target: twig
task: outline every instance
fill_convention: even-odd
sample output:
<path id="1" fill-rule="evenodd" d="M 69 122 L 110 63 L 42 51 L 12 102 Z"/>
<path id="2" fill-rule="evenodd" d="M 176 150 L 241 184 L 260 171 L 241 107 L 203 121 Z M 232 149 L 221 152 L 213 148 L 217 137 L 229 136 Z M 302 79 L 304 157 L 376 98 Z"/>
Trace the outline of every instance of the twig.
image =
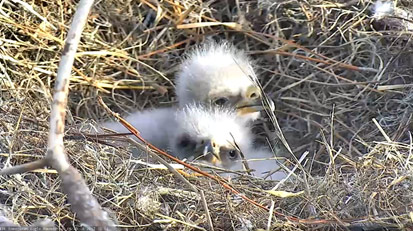
<path id="1" fill-rule="evenodd" d="M 75 168 L 71 166 L 64 151 L 63 137 L 64 135 L 64 124 L 66 112 L 67 100 L 70 77 L 75 55 L 81 36 L 82 32 L 91 8 L 93 4 L 93 0 L 80 0 L 70 28 L 66 40 L 58 70 L 55 84 L 53 101 L 51 106 L 50 125 L 47 154 L 44 160 L 40 160 L 32 163 L 15 167 L 1 171 L 0 174 L 20 172 L 23 168 L 27 170 L 36 167 L 51 166 L 58 172 L 62 180 L 62 190 L 66 193 L 73 212 L 76 213 L 80 221 L 89 227 L 93 227 L 98 229 L 115 230 L 115 225 L 108 217 L 90 191 L 81 175 Z"/>
<path id="2" fill-rule="evenodd" d="M 374 117 L 373 119 L 372 119 L 374 123 L 377 127 L 386 140 L 387 142 L 392 143 L 392 140 L 390 138 L 383 129 Z"/>
<path id="3" fill-rule="evenodd" d="M 275 205 L 275 201 L 273 200 L 271 200 L 271 205 L 270 209 L 269 214 L 267 225 L 267 231 L 269 231 L 270 230 L 273 217 L 273 213 Z"/>
<path id="4" fill-rule="evenodd" d="M 0 175 L 8 175 L 19 174 L 27 172 L 32 171 L 46 167 L 48 164 L 47 160 L 44 158 L 39 160 L 38 160 L 28 163 L 3 169 L 4 170 L 0 171 Z"/>
<path id="5" fill-rule="evenodd" d="M 163 218 L 169 220 L 169 221 L 183 224 L 192 228 L 194 228 L 198 230 L 206 231 L 207 230 L 203 228 L 198 226 L 191 223 L 190 223 L 183 221 L 167 216 L 164 215 L 159 213 L 156 213 L 155 215 Z"/>
<path id="6" fill-rule="evenodd" d="M 297 163 L 291 171 L 289 171 L 289 174 L 283 179 L 279 182 L 278 182 L 276 186 L 275 186 L 270 190 L 274 191 L 276 190 L 296 171 L 299 166 L 301 166 L 301 162 L 303 162 L 305 158 L 306 158 L 309 153 L 308 151 L 307 151 L 303 153 Z"/>
<path id="7" fill-rule="evenodd" d="M 102 227 L 115 230 L 113 222 L 108 217 L 106 212 L 102 210 L 101 206 L 93 196 L 79 172 L 70 165 L 64 152 L 63 138 L 64 134 L 65 111 L 67 104 L 67 99 L 70 76 L 76 52 L 85 23 L 86 24 L 89 13 L 94 1 L 92 0 L 82 0 L 78 3 L 78 7 L 75 14 L 69 31 L 67 35 L 67 39 L 62 53 L 62 57 L 59 66 L 54 91 L 54 95 L 51 112 L 49 138 L 48 145 L 47 158 L 51 166 L 58 171 L 61 178 L 63 191 L 68 195 L 68 200 L 71 204 L 71 208 L 77 215 L 80 221 L 91 227 Z"/>
<path id="8" fill-rule="evenodd" d="M 210 214 L 206 200 L 205 195 L 203 191 L 204 190 L 200 190 L 201 198 L 205 211 L 207 219 L 209 226 L 209 230 L 214 231 L 212 220 Z"/>
<path id="9" fill-rule="evenodd" d="M 257 37 L 255 36 L 260 35 L 266 37 L 273 38 L 271 39 L 282 41 L 282 42 L 291 46 L 299 48 L 313 55 L 326 59 L 327 61 L 318 60 L 316 61 L 321 62 L 327 64 L 336 64 L 341 67 L 347 69 L 357 71 L 365 71 L 374 72 L 376 73 L 380 71 L 372 68 L 360 67 L 340 62 L 328 57 L 321 54 L 317 53 L 290 40 L 285 39 L 272 35 L 269 34 L 252 31 L 248 31 L 244 33 L 255 39 L 259 39 L 259 41 L 263 41 Z M 290 55 L 287 51 L 284 55 Z M 307 57 L 300 57 L 303 58 L 309 58 Z M 266 44 L 269 45 L 271 44 Z"/>

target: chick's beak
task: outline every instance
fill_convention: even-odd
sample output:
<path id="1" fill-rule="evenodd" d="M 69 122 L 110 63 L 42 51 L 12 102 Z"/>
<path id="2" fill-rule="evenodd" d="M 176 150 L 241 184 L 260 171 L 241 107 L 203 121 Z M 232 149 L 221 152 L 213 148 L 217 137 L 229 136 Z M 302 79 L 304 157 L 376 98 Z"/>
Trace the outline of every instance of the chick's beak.
<path id="1" fill-rule="evenodd" d="M 263 103 L 260 97 L 256 99 L 250 100 L 243 100 L 237 103 L 236 106 L 237 111 L 239 115 L 243 115 L 251 113 L 259 112 L 267 110 L 274 111 L 275 109 L 275 107 L 274 102 L 270 99 L 268 99 L 268 106 Z"/>
<path id="2" fill-rule="evenodd" d="M 203 155 L 203 156 L 207 158 L 205 159 L 210 162 L 214 165 L 217 165 L 221 163 L 221 160 L 219 154 L 219 147 L 211 140 L 205 144 Z"/>

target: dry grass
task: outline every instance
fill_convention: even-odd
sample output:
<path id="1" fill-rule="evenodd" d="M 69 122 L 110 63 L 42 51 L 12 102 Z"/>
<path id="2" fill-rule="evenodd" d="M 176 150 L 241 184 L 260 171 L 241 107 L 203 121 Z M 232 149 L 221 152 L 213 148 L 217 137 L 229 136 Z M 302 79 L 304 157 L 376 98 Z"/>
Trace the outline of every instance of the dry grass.
<path id="1" fill-rule="evenodd" d="M 303 220 L 291 222 L 280 216 L 273 216 L 269 230 L 344 230 L 347 223 L 364 223 L 367 230 L 376 224 L 391 225 L 401 229 L 412 229 L 413 199 L 412 127 L 413 97 L 411 32 L 402 29 L 387 31 L 386 19 L 375 21 L 370 18 L 369 1 L 280 1 L 276 4 L 271 1 L 163 1 L 157 5 L 154 1 L 118 1 L 106 0 L 97 2 L 85 29 L 73 71 L 69 101 L 68 130 L 76 131 L 108 116 L 97 102 L 98 94 L 115 111 L 125 113 L 134 110 L 175 104 L 174 73 L 183 53 L 204 38 L 227 39 L 250 53 L 257 63 L 257 70 L 265 91 L 276 103 L 278 121 L 297 157 L 305 150 L 311 151 L 293 178 L 281 185 L 278 190 L 303 193 L 296 197 L 278 198 L 264 192 L 278 183 L 242 177 L 231 181 L 232 186 L 256 201 L 269 207 L 274 201 L 274 210 Z M 34 9 L 28 9 L 17 1 L 4 1 L 0 7 L 0 76 L 1 80 L 0 147 L 2 163 L 16 165 L 38 159 L 45 154 L 51 92 L 66 32 L 75 8 L 73 1 L 28 1 Z M 175 230 L 209 229 L 206 214 L 200 196 L 166 170 L 150 169 L 136 162 L 126 147 L 117 148 L 69 135 L 66 140 L 67 153 L 74 166 L 80 170 L 102 206 L 108 209 L 121 227 L 137 227 L 150 230 L 168 229 Z M 0 202 L 3 213 L 20 225 L 27 225 L 40 218 L 49 217 L 64 231 L 78 225 L 59 187 L 59 181 L 54 170 L 41 170 L 33 173 L 1 178 Z M 204 192 L 215 230 L 267 229 L 269 213 L 235 197 L 216 182 L 200 177 L 187 177 L 191 183 Z M 412 9 L 412 2 L 400 0 L 397 5 Z M 270 130 L 274 130 L 271 122 L 266 122 Z M 256 129 L 261 137 L 264 129 Z M 292 166 L 297 163 L 289 156 Z M 235 22 L 226 25 L 219 22 Z"/>

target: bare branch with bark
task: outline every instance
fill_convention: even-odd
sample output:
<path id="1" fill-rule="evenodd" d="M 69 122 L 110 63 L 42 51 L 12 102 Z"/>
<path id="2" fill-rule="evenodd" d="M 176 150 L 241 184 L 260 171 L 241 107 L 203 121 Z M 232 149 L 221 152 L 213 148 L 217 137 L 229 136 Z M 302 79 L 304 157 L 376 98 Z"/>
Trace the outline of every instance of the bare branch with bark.
<path id="1" fill-rule="evenodd" d="M 72 211 L 77 214 L 78 219 L 87 226 L 100 230 L 115 230 L 115 224 L 111 220 L 88 188 L 84 180 L 80 174 L 75 168 L 71 166 L 65 153 L 63 141 L 67 101 L 70 77 L 76 51 L 91 8 L 93 4 L 94 0 L 80 0 L 70 28 L 66 40 L 58 70 L 57 76 L 54 89 L 53 100 L 51 107 L 50 126 L 48 144 L 48 149 L 44 159 L 27 164 L 4 169 L 0 173 L 2 175 L 21 173 L 48 166 L 57 170 L 62 181 L 62 186 L 63 192 L 67 194 Z"/>

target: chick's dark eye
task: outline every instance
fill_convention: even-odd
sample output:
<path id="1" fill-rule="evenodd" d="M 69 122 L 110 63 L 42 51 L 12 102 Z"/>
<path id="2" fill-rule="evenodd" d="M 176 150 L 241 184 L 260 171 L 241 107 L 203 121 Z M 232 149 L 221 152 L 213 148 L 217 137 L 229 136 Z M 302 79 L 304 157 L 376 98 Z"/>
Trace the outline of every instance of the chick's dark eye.
<path id="1" fill-rule="evenodd" d="M 228 101 L 228 99 L 224 97 L 219 97 L 221 98 L 217 98 L 214 102 L 215 105 L 221 106 L 225 105 Z"/>
<path id="2" fill-rule="evenodd" d="M 179 146 L 183 147 L 187 147 L 189 145 L 190 141 L 187 139 L 182 139 L 181 141 L 180 139 Z"/>
<path id="3" fill-rule="evenodd" d="M 231 150 L 228 152 L 230 160 L 231 159 L 236 159 L 238 156 L 238 151 L 234 149 L 232 150 Z"/>
<path id="4" fill-rule="evenodd" d="M 184 148 L 186 148 L 192 145 L 193 143 L 188 135 L 185 135 L 181 137 L 178 142 L 178 146 Z"/>

